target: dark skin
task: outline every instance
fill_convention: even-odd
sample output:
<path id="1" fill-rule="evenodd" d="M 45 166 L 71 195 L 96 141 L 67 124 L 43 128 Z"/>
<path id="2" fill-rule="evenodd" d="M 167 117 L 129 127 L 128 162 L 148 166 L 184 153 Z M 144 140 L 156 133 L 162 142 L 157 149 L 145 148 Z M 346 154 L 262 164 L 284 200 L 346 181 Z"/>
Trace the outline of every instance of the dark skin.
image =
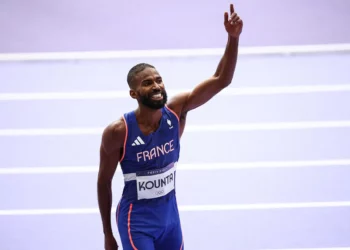
<path id="1" fill-rule="evenodd" d="M 180 119 L 180 136 L 183 132 L 185 127 L 187 113 L 192 110 L 197 108 L 204 104 L 230 84 L 233 78 L 237 60 L 239 37 L 242 31 L 243 23 L 239 16 L 235 12 L 232 3 L 230 6 L 230 16 L 226 11 L 224 14 L 224 25 L 228 35 L 227 45 L 224 53 L 213 76 L 199 84 L 191 91 L 177 95 L 167 102 L 167 106 L 175 112 Z M 103 230 L 105 237 L 105 250 L 118 250 L 118 245 L 113 235 L 111 224 L 112 191 L 111 189 L 113 176 L 123 153 L 124 142 L 126 134 L 126 130 L 124 122 L 121 118 L 106 127 L 103 133 L 100 149 L 100 164 L 99 168 L 97 189 L 98 193 L 98 200 L 103 226 Z M 157 130 L 161 116 L 161 109 L 156 110 L 143 105 L 140 101 L 140 96 L 144 96 L 156 91 L 161 91 L 165 89 L 163 81 L 156 69 L 151 68 L 148 68 L 137 74 L 134 80 L 134 88 L 130 90 L 130 96 L 138 101 L 139 105 L 136 111 L 136 117 L 139 127 L 143 134 L 148 135 Z"/>

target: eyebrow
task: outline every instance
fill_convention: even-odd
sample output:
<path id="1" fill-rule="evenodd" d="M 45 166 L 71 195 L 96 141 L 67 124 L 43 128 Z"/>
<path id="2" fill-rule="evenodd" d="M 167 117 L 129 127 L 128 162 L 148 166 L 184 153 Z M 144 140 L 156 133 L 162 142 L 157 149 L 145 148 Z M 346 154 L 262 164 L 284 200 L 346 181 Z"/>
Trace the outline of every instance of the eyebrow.
<path id="1" fill-rule="evenodd" d="M 147 78 L 141 81 L 142 83 L 147 81 L 151 81 L 153 78 L 149 77 L 151 78 Z M 161 78 L 163 77 L 159 76 L 154 77 L 157 79 L 163 79 Z"/>
<path id="2" fill-rule="evenodd" d="M 140 82 L 143 83 L 148 81 L 152 81 L 152 79 L 150 78 L 146 79 L 145 79 Z"/>

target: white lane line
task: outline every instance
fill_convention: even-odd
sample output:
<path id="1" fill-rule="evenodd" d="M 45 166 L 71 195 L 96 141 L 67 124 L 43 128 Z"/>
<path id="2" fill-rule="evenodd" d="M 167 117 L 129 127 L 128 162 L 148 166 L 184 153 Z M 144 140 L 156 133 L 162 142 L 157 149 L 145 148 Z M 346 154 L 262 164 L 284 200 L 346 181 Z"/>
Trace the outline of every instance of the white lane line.
<path id="1" fill-rule="evenodd" d="M 214 124 L 210 124 L 192 125 L 188 124 L 185 129 L 186 133 L 191 132 L 217 132 L 240 131 L 254 131 L 277 130 L 291 130 L 306 129 L 329 128 L 346 128 L 350 127 L 350 120 L 343 120 L 339 121 L 312 121 L 290 122 L 259 123 L 236 123 Z M 0 129 L 0 136 L 53 136 L 76 135 L 101 135 L 104 129 L 103 127 L 83 127 L 79 128 L 64 128 L 24 129 Z"/>
<path id="2" fill-rule="evenodd" d="M 350 207 L 350 201 L 340 201 L 338 202 L 311 202 L 289 203 L 273 203 L 251 204 L 239 204 L 217 205 L 204 205 L 182 206 L 180 207 L 180 211 L 221 211 L 242 210 L 262 210 L 269 209 L 267 210 L 274 209 L 285 209 L 308 208 L 319 208 L 342 207 Z"/>
<path id="3" fill-rule="evenodd" d="M 174 57 L 178 58 L 187 57 L 216 56 L 220 56 L 224 53 L 224 48 L 199 48 L 197 49 L 183 49 L 161 50 L 140 50 L 118 51 L 93 51 L 71 52 L 56 52 L 34 53 L 6 53 L 0 54 L 0 61 L 6 62 L 17 61 L 40 61 L 79 60 L 103 60 L 110 59 L 133 58 L 170 58 Z M 239 51 L 239 55 L 281 55 L 300 54 L 327 53 L 350 52 L 350 44 L 345 43 L 343 44 L 319 44 L 287 46 L 267 46 L 245 47 L 240 47 Z"/>
<path id="4" fill-rule="evenodd" d="M 309 85 L 283 86 L 247 87 L 232 87 L 225 89 L 218 94 L 218 96 L 238 96 L 261 95 L 269 95 L 292 94 L 305 94 L 312 93 L 335 92 L 343 92 L 350 91 L 350 84 L 340 84 L 336 85 Z M 0 101 L 22 101 L 45 100 L 92 100 L 126 98 L 130 98 L 127 88 L 124 90 L 115 91 L 75 92 L 49 92 L 27 93 L 0 93 Z M 179 93 L 191 91 L 193 89 L 170 89 L 166 91 L 170 97 Z"/>
<path id="5" fill-rule="evenodd" d="M 247 210 L 261 210 L 284 209 L 313 208 L 327 208 L 346 207 L 350 207 L 350 201 L 340 201 L 336 202 L 311 202 L 289 203 L 273 203 L 251 204 L 232 204 L 210 205 L 183 205 L 178 207 L 181 212 L 189 212 L 193 211 L 197 212 L 202 211 L 224 211 Z M 52 215 L 75 214 L 95 214 L 99 213 L 98 208 L 69 208 L 63 209 L 57 208 L 55 209 L 22 209 L 0 210 L 0 215 L 4 216 L 15 215 Z M 116 212 L 112 208 L 112 213 Z"/>
<path id="6" fill-rule="evenodd" d="M 208 162 L 187 164 L 179 163 L 176 168 L 181 171 L 190 171 L 197 170 L 195 171 L 216 170 L 226 170 L 243 169 L 286 168 L 298 168 L 317 167 L 340 166 L 350 166 L 350 159 L 335 159 L 331 160 L 319 160 L 297 161 L 271 161 L 249 162 L 221 162 L 206 163 Z M 98 166 L 62 166 L 52 167 L 46 166 L 48 167 L 26 167 L 4 168 L 0 168 L 0 175 L 4 175 L 31 174 L 70 174 L 93 173 L 98 173 Z M 116 172 L 121 172 L 120 167 L 118 167 Z"/>
<path id="7" fill-rule="evenodd" d="M 29 174 L 68 174 L 95 173 L 99 172 L 97 166 L 83 166 L 79 167 L 75 166 L 59 166 L 57 167 L 26 167 L 4 168 L 0 168 L 0 175 L 8 175 Z M 120 167 L 118 167 L 117 172 L 121 172 Z"/>
<path id="8" fill-rule="evenodd" d="M 279 248 L 263 249 L 258 249 L 261 250 L 350 250 L 350 247 L 332 247 L 330 248 Z"/>
<path id="9" fill-rule="evenodd" d="M 350 250 L 350 247 L 332 247 L 330 248 L 279 248 L 263 249 L 258 249 L 261 250 Z"/>

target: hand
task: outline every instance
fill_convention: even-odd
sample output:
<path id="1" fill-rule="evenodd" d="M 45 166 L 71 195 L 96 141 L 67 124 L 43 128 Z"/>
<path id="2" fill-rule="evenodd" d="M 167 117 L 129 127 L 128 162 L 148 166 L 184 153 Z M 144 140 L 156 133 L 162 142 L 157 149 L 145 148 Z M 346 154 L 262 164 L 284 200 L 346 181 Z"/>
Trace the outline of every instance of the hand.
<path id="1" fill-rule="evenodd" d="M 238 38 L 240 35 L 242 31 L 243 27 L 243 22 L 237 14 L 237 13 L 234 12 L 234 7 L 232 3 L 230 6 L 230 17 L 228 17 L 228 13 L 226 11 L 224 14 L 224 24 L 225 28 L 229 35 L 235 38 Z"/>
<path id="2" fill-rule="evenodd" d="M 105 236 L 105 250 L 118 250 L 118 245 L 113 235 L 107 235 L 109 236 Z"/>

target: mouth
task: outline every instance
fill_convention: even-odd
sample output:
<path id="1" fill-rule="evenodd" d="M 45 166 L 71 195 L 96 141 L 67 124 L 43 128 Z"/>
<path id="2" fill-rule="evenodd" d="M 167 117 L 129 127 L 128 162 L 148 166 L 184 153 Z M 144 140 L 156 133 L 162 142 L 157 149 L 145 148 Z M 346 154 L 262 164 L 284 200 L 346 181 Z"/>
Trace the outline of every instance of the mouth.
<path id="1" fill-rule="evenodd" d="M 157 94 L 152 94 L 151 97 L 152 100 L 162 100 L 163 99 L 163 95 L 160 93 L 155 93 Z"/>

